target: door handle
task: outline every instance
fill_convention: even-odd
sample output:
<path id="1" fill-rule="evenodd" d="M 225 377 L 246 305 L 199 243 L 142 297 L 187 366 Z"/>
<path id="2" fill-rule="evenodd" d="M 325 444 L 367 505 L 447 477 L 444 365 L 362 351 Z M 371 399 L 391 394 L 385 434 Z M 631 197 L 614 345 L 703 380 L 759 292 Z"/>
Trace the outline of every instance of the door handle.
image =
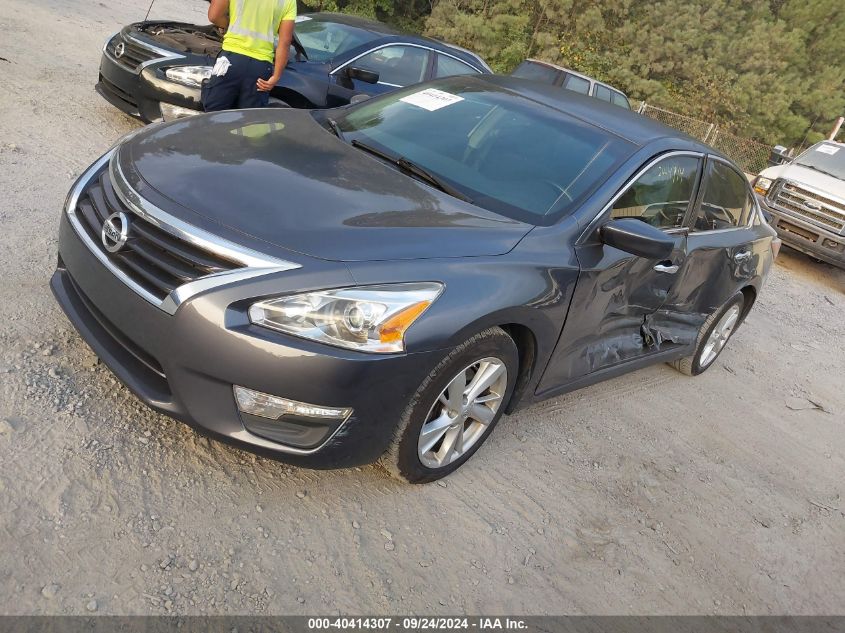
<path id="1" fill-rule="evenodd" d="M 733 259 L 737 262 L 741 262 L 746 260 L 750 258 L 752 254 L 750 251 L 743 251 L 735 254 Z"/>
<path id="2" fill-rule="evenodd" d="M 679 269 L 679 265 L 672 265 L 656 264 L 653 269 L 657 272 L 671 274 L 677 273 Z"/>

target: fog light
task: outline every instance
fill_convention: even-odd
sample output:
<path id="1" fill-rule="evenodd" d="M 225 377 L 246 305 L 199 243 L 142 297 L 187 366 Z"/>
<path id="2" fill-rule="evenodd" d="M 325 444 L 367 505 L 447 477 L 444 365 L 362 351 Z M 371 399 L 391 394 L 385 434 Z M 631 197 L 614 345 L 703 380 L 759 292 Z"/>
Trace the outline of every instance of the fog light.
<path id="1" fill-rule="evenodd" d="M 163 102 L 161 102 L 160 107 L 162 118 L 166 121 L 172 121 L 178 119 L 196 115 L 201 113 L 200 111 L 179 106 Z"/>
<path id="2" fill-rule="evenodd" d="M 311 418 L 344 420 L 350 416 L 353 410 L 349 408 L 339 408 L 325 407 L 299 402 L 248 389 L 240 386 L 234 385 L 234 393 L 238 407 L 241 412 L 270 419 L 276 420 L 285 415 L 292 415 L 302 418 Z"/>

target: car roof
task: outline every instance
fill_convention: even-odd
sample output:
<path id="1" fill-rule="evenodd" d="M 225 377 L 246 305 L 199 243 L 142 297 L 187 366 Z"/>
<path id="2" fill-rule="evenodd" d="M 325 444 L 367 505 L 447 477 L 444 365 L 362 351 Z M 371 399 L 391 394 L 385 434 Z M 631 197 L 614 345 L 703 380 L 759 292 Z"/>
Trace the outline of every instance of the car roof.
<path id="1" fill-rule="evenodd" d="M 607 83 L 585 74 L 574 70 L 541 60 L 532 58 L 528 58 L 523 63 L 527 62 L 552 68 L 556 70 L 574 75 L 606 87 L 611 90 L 619 93 L 627 97 L 623 91 Z"/>
<path id="2" fill-rule="evenodd" d="M 431 38 L 401 30 L 379 21 L 352 15 L 329 12 L 317 12 L 313 13 L 301 14 L 312 19 L 342 24 L 368 31 L 381 37 L 381 43 L 397 42 L 401 41 L 423 45 L 439 51 L 451 54 L 461 60 L 488 72 L 493 72 L 486 62 L 475 53 L 464 48 Z M 377 44 L 376 40 L 369 44 Z"/>
<path id="3" fill-rule="evenodd" d="M 638 146 L 644 146 L 658 139 L 676 139 L 683 148 L 724 157 L 720 152 L 696 139 L 650 118 L 631 111 L 561 87 L 525 79 L 502 75 L 479 75 L 469 78 L 469 80 L 492 84 L 601 128 Z"/>

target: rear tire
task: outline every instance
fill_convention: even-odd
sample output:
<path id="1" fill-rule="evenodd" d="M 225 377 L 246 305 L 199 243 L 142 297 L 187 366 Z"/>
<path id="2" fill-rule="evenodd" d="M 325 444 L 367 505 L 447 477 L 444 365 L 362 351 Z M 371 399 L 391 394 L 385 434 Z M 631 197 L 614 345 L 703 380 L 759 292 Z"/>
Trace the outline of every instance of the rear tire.
<path id="1" fill-rule="evenodd" d="M 671 363 L 677 370 L 689 376 L 698 376 L 713 365 L 734 333 L 741 323 L 745 304 L 745 296 L 740 292 L 729 299 L 722 307 L 707 318 L 701 327 L 698 334 L 694 353 Z"/>
<path id="2" fill-rule="evenodd" d="M 500 328 L 494 327 L 477 334 L 451 351 L 424 380 L 404 412 L 396 429 L 393 441 L 378 463 L 393 476 L 411 483 L 428 483 L 448 475 L 466 462 L 485 441 L 503 414 L 516 382 L 519 365 L 518 352 L 514 341 Z"/>

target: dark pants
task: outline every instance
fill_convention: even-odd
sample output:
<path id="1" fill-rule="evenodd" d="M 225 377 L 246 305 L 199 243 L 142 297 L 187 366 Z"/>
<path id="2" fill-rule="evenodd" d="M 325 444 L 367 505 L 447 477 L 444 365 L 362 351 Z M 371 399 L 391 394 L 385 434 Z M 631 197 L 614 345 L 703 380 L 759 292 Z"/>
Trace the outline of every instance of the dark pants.
<path id="1" fill-rule="evenodd" d="M 273 72 L 273 64 L 247 56 L 227 51 L 221 51 L 217 58 L 226 57 L 231 64 L 224 76 L 213 76 L 202 86 L 202 102 L 204 110 L 208 112 L 232 109 L 267 107 L 269 101 L 269 93 L 258 90 L 256 83 L 258 78 L 269 79 Z"/>

